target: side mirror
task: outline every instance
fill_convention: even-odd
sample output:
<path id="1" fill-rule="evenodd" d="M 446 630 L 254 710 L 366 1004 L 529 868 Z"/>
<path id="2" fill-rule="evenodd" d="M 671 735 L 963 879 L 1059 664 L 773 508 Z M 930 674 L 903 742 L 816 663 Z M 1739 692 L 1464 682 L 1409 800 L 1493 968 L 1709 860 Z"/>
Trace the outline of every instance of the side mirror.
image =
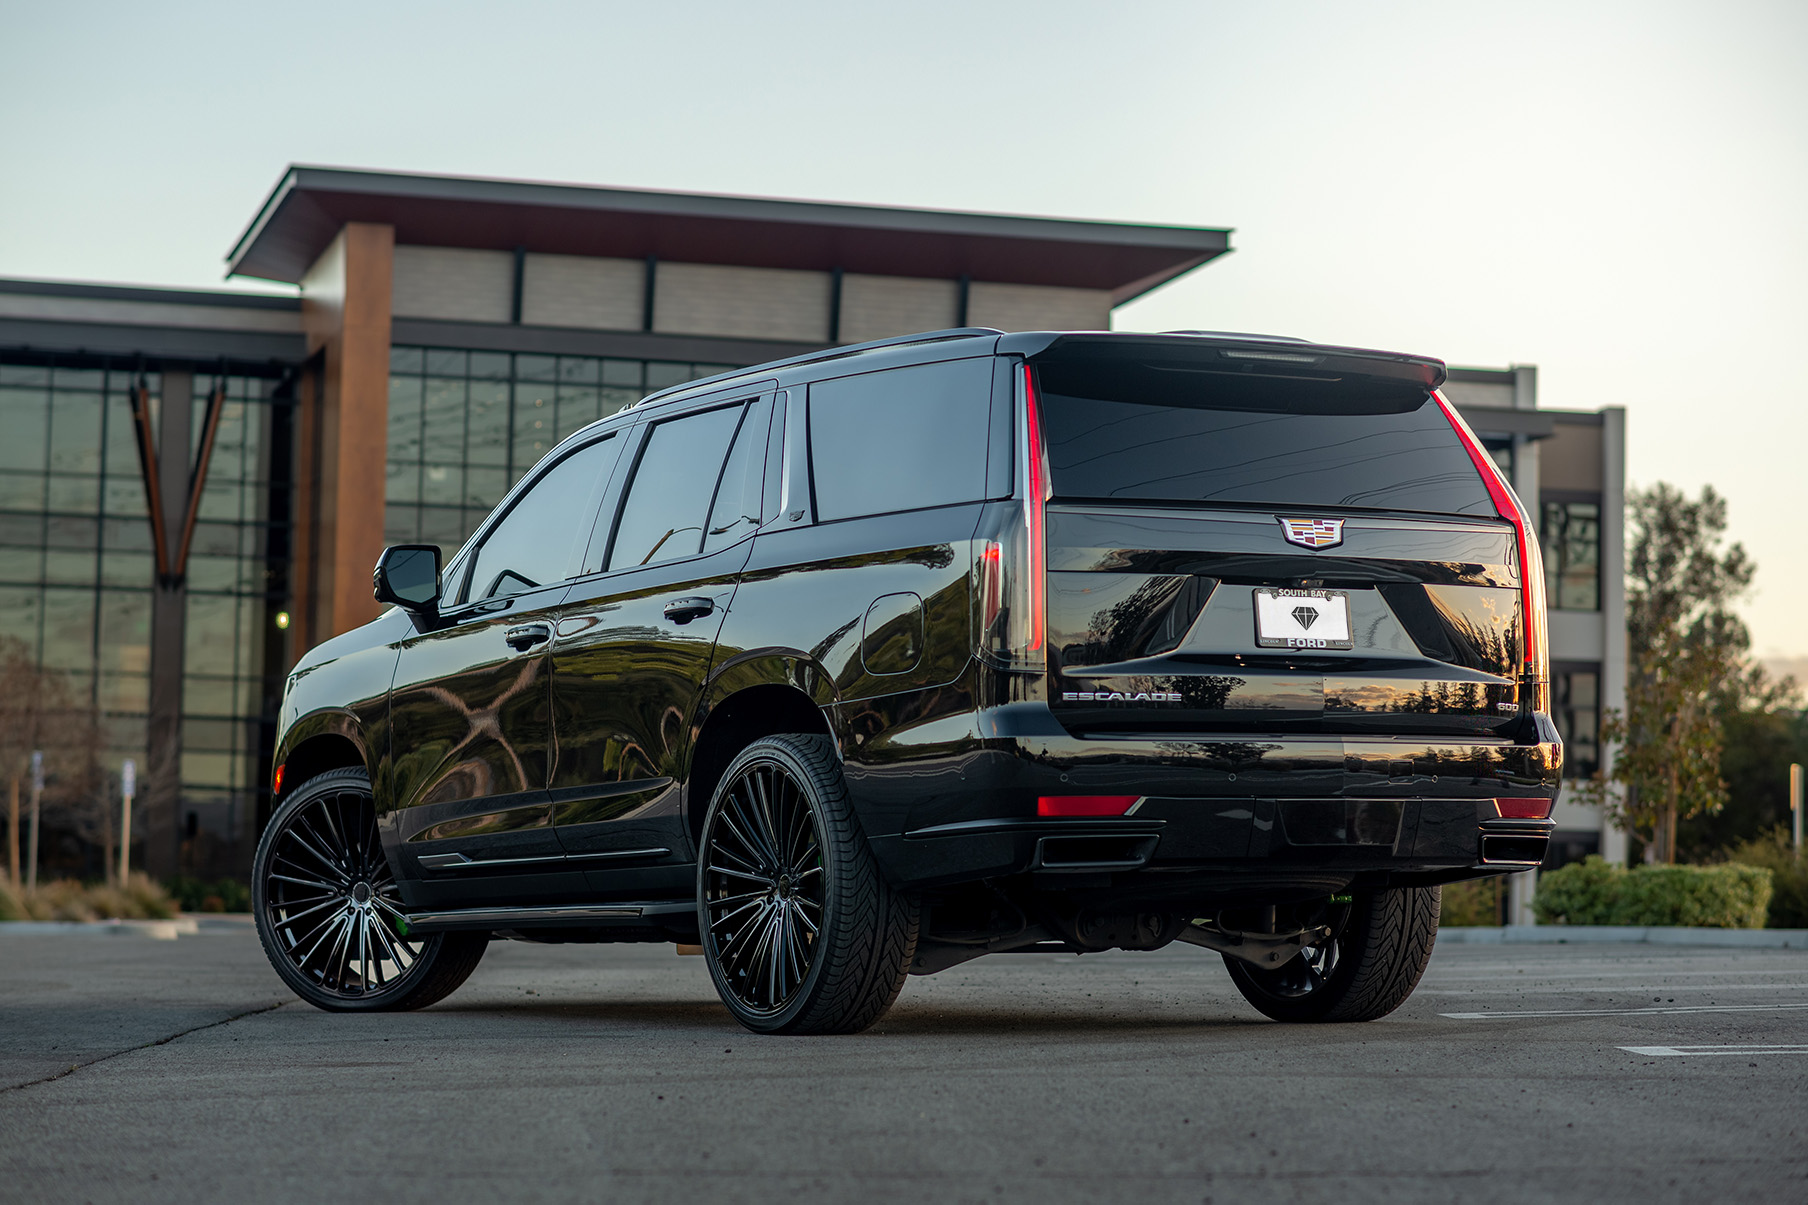
<path id="1" fill-rule="evenodd" d="M 440 551 L 436 545 L 397 545 L 385 549 L 373 572 L 374 595 L 378 602 L 397 605 L 413 614 L 429 619 L 437 618 L 440 592 Z"/>

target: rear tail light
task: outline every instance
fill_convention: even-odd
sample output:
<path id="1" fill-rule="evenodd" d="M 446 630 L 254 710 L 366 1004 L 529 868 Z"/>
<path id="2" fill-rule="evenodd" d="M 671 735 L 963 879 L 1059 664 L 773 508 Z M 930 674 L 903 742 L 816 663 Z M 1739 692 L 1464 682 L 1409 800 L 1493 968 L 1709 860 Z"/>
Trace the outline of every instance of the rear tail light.
<path id="1" fill-rule="evenodd" d="M 1119 796 L 1046 796 L 1038 797 L 1038 817 L 1116 817 L 1127 814 L 1141 797 L 1133 795 Z"/>
<path id="2" fill-rule="evenodd" d="M 1504 819 L 1543 820 L 1549 818 L 1554 802 L 1552 798 L 1497 798 L 1495 802 L 1498 814 Z"/>
<path id="3" fill-rule="evenodd" d="M 978 547 L 975 566 L 979 603 L 980 647 L 995 659 L 1013 668 L 1040 670 L 1045 664 L 1046 620 L 1046 559 L 1045 508 L 1050 489 L 1032 372 L 1026 365 L 1023 371 L 1024 418 L 1019 449 L 1019 481 L 1023 483 L 1022 521 L 1013 523 L 995 539 L 982 540 Z"/>
<path id="4" fill-rule="evenodd" d="M 1437 391 L 1432 395 L 1450 422 L 1481 477 L 1499 516 L 1511 522 L 1515 530 L 1523 601 L 1524 646 L 1522 668 L 1522 682 L 1536 692 L 1536 697 L 1522 697 L 1522 703 L 1538 711 L 1547 709 L 1542 694 L 1547 685 L 1549 663 L 1545 589 L 1541 548 L 1533 521 L 1492 458 L 1453 406 Z"/>

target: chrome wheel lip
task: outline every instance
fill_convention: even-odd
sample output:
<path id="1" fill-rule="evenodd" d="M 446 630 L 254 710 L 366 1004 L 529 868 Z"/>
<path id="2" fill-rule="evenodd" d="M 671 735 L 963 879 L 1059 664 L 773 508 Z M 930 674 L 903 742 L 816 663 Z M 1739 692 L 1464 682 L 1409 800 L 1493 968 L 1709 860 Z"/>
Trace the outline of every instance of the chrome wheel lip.
<path id="1" fill-rule="evenodd" d="M 260 861 L 259 920 L 268 935 L 267 947 L 310 992 L 345 1003 L 369 1002 L 392 995 L 411 982 L 425 965 L 423 957 L 429 939 L 406 939 L 401 895 L 384 858 L 370 795 L 354 786 L 309 795 L 282 816 L 277 829 L 268 835 Z"/>
<path id="2" fill-rule="evenodd" d="M 826 869 L 820 823 L 800 781 L 780 759 L 764 757 L 744 764 L 720 794 L 706 821 L 699 856 L 699 924 L 713 975 L 724 995 L 751 1017 L 772 1018 L 787 1012 L 803 995 L 814 971 L 827 902 L 823 886 Z"/>

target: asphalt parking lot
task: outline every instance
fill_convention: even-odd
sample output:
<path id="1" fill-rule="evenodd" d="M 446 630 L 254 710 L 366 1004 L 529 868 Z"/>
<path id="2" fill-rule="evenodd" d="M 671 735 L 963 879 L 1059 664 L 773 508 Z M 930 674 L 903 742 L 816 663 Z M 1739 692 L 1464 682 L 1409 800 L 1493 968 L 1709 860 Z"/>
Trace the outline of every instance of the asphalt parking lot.
<path id="1" fill-rule="evenodd" d="M 1216 957 L 1182 945 L 1152 954 L 998 955 L 908 984 L 898 1006 L 870 1033 L 844 1038 L 759 1038 L 735 1027 L 716 1000 L 700 960 L 661 946 L 534 946 L 498 941 L 468 985 L 424 1013 L 340 1017 L 295 1002 L 274 978 L 248 928 L 228 926 L 170 942 L 135 936 L 0 935 L 0 1199 L 26 1201 L 490 1200 L 736 1201 L 1273 1201 L 1808 1200 L 1808 953 L 1626 946 L 1442 946 L 1415 998 L 1389 1019 L 1360 1026 L 1286 1027 L 1265 1021 L 1239 998 Z"/>

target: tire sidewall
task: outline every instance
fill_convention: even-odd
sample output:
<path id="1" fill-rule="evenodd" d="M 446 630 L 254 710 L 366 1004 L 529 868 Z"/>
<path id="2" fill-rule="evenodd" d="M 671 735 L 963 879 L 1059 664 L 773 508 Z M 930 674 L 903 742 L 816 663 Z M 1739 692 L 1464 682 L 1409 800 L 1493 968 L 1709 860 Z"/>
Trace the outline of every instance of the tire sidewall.
<path id="1" fill-rule="evenodd" d="M 829 827 L 833 821 L 811 770 L 785 740 L 766 737 L 747 747 L 732 761 L 717 785 L 702 827 L 698 846 L 696 898 L 699 931 L 710 976 L 723 1002 L 740 1024 L 758 1033 L 782 1033 L 797 1023 L 810 1009 L 819 993 L 830 951 L 825 949 L 827 936 L 838 932 L 842 902 L 832 886 L 838 879 L 842 849 Z M 751 1010 L 741 1003 L 720 966 L 710 925 L 707 903 L 708 871 L 708 843 L 730 788 L 747 769 L 762 763 L 777 765 L 790 775 L 805 794 L 817 833 L 824 869 L 823 918 L 816 949 L 802 984 L 783 1008 L 771 1013 Z"/>
<path id="2" fill-rule="evenodd" d="M 333 1011 L 377 1011 L 396 1008 L 430 972 L 444 941 L 443 933 L 415 939 L 423 942 L 417 963 L 393 990 L 386 990 L 365 998 L 347 998 L 322 990 L 292 965 L 269 917 L 268 873 L 275 843 L 295 814 L 325 794 L 346 791 L 372 795 L 370 776 L 360 769 L 327 771 L 297 786 L 288 799 L 277 806 L 266 826 L 254 856 L 252 890 L 254 919 L 260 942 L 274 970 L 295 993 L 310 1004 Z"/>
<path id="3" fill-rule="evenodd" d="M 1362 900 L 1360 906 L 1352 908 L 1347 922 L 1332 939 L 1338 946 L 1337 962 L 1322 988 L 1300 997 L 1285 997 L 1272 993 L 1263 981 L 1263 971 L 1229 955 L 1224 958 L 1230 974 L 1251 1004 L 1273 1019 L 1286 1022 L 1310 1022 L 1322 1020 L 1335 1010 L 1348 994 L 1359 969 L 1360 953 L 1366 948 L 1373 917 L 1370 901 Z"/>

